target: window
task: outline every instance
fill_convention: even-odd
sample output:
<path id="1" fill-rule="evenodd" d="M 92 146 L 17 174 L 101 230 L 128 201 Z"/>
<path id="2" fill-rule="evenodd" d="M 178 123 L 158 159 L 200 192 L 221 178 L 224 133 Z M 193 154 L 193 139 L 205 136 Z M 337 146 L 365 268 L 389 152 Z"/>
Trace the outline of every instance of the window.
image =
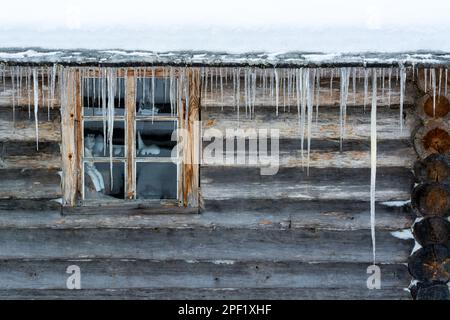
<path id="1" fill-rule="evenodd" d="M 64 205 L 69 206 L 109 205 L 126 204 L 173 205 L 187 207 L 198 207 L 198 164 L 185 160 L 191 158 L 193 153 L 199 151 L 192 148 L 198 143 L 192 143 L 195 134 L 189 134 L 187 139 L 179 139 L 179 129 L 185 129 L 191 133 L 199 116 L 199 72 L 192 69 L 179 70 L 159 68 L 138 68 L 134 69 L 110 68 L 73 68 L 63 76 L 64 86 L 68 90 L 61 96 L 67 100 L 62 106 L 63 148 L 63 173 Z M 183 153 L 178 153 L 179 144 L 183 144 Z"/>

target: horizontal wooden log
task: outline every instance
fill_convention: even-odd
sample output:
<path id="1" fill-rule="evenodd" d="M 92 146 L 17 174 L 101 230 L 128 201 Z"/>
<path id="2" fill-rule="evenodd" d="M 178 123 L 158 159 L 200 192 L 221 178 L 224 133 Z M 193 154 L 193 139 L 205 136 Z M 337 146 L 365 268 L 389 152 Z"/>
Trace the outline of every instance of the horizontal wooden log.
<path id="1" fill-rule="evenodd" d="M 426 217 L 435 216 L 447 216 L 450 212 L 450 186 L 438 183 L 425 183 L 416 186 L 413 190 L 411 196 L 411 206 L 414 211 L 418 214 Z"/>
<path id="2" fill-rule="evenodd" d="M 415 300 L 450 300 L 450 293 L 448 285 L 444 283 L 430 284 L 418 283 L 415 287 L 411 289 L 411 294 Z"/>
<path id="3" fill-rule="evenodd" d="M 450 183 L 450 158 L 446 156 L 437 154 L 430 154 L 426 159 L 422 160 L 418 160 L 414 165 L 414 174 L 418 182 L 429 182 Z"/>
<path id="4" fill-rule="evenodd" d="M 7 199 L 0 199 L 0 216 L 4 217 L 9 219 L 18 214 L 24 210 L 30 214 L 31 216 L 36 217 L 38 211 L 38 215 L 44 214 L 45 217 L 49 212 L 60 215 L 61 208 L 61 204 L 56 201 L 57 200 L 44 198 L 40 199 L 13 199 L 9 198 Z M 29 217 L 30 223 L 33 218 Z M 12 211 L 15 214 L 11 215 Z"/>
<path id="5" fill-rule="evenodd" d="M 429 245 L 418 250 L 408 258 L 408 268 L 411 275 L 417 280 L 428 283 L 437 282 L 442 282 L 447 283 L 450 279 L 450 250 L 447 246 L 441 245 Z"/>
<path id="6" fill-rule="evenodd" d="M 79 261 L 67 260 L 9 260 L 3 261 L 0 270 L 0 290 L 31 289 L 66 289 L 66 283 L 67 277 L 66 268 L 71 265 L 79 266 L 81 273 L 81 285 L 83 290 L 102 289 L 187 288 L 284 288 L 288 289 L 297 288 L 307 288 L 352 289 L 369 290 L 366 285 L 367 277 L 367 265 L 358 263 L 312 264 L 293 261 L 283 262 L 250 261 L 246 262 L 213 261 L 209 262 L 176 260 L 168 261 L 138 260 L 118 260 L 110 259 L 92 260 L 88 259 Z M 401 291 L 409 285 L 410 277 L 406 266 L 400 264 L 380 265 L 383 278 L 383 289 L 397 289 Z"/>
<path id="7" fill-rule="evenodd" d="M 422 125 L 413 130 L 413 135 L 414 146 L 417 153 L 421 159 L 425 159 L 427 157 L 432 154 L 439 154 L 448 155 L 450 151 L 450 126 L 446 122 L 435 120 L 437 121 L 429 121 L 423 127 Z"/>
<path id="8" fill-rule="evenodd" d="M 205 136 L 208 136 L 207 128 L 218 129 L 224 136 L 227 129 L 234 130 L 238 128 L 244 130 L 255 129 L 279 129 L 279 134 L 281 139 L 289 138 L 298 139 L 301 137 L 300 132 L 300 126 L 297 111 L 292 109 L 290 112 L 280 112 L 277 117 L 275 113 L 275 108 L 266 108 L 255 109 L 254 118 L 247 118 L 241 109 L 239 120 L 238 122 L 237 114 L 233 107 L 226 107 L 223 111 L 218 108 L 211 109 L 202 108 L 202 123 Z M 412 130 L 416 127 L 418 123 L 412 107 L 405 106 L 404 111 L 404 120 L 403 129 L 400 131 L 400 116 L 398 108 L 390 107 L 378 107 L 377 134 L 378 139 L 387 140 L 410 139 Z M 316 122 L 316 114 L 314 113 L 311 130 L 311 139 L 340 139 L 340 131 L 339 108 L 325 108 L 319 108 L 319 114 Z M 360 107 L 347 107 L 347 119 L 346 119 L 344 139 L 352 140 L 359 139 L 368 140 L 370 136 L 370 108 L 366 108 L 366 112 L 361 105 Z"/>
<path id="9" fill-rule="evenodd" d="M 220 288 L 197 288 L 193 289 L 177 288 L 170 288 L 166 289 L 143 289 L 139 290 L 135 289 L 95 290 L 66 290 L 0 290 L 0 298 L 5 300 L 16 299 L 24 300 L 31 299 L 35 300 L 40 299 L 48 300 L 59 299 L 92 300 L 121 300 L 125 299 L 140 300 L 156 299 L 157 300 L 171 300 L 175 299 L 180 300 L 206 300 L 210 299 L 219 300 L 245 300 L 249 299 L 264 300 L 322 300 L 326 299 L 339 300 L 359 300 L 363 299 L 384 300 L 411 300 L 410 294 L 407 291 L 395 289 L 378 290 L 356 289 L 299 289 L 273 288 L 266 289 L 244 288 L 228 288 L 224 289 Z"/>
<path id="10" fill-rule="evenodd" d="M 27 170 L 14 169 L 10 170 L 3 170 L 1 174 L 2 182 L 0 185 L 0 199 L 53 199 L 61 197 L 61 188 L 60 184 L 61 180 L 57 170 L 38 169 L 34 170 Z"/>
<path id="11" fill-rule="evenodd" d="M 24 229 L 6 228 L 0 230 L 0 240 L 3 245 L 0 254 L 0 259 L 85 259 L 104 258 L 127 259 L 177 260 L 197 260 L 218 261 L 229 260 L 245 262 L 262 260 L 267 261 L 329 262 L 356 262 L 372 264 L 371 236 L 369 230 L 341 231 L 307 229 L 273 230 L 230 229 L 224 228 L 162 229 L 109 229 L 99 228 L 77 229 Z M 377 262 L 382 263 L 405 263 L 413 245 L 413 241 L 400 241 L 392 236 L 389 231 L 378 231 L 377 236 Z"/>
<path id="12" fill-rule="evenodd" d="M 435 244 L 441 244 L 445 245 L 449 243 L 450 239 L 450 222 L 446 219 L 439 217 L 429 217 L 415 223 L 413 229 L 413 233 L 416 240 L 420 245 L 425 246 Z"/>
<path id="13" fill-rule="evenodd" d="M 293 199 L 246 199 L 238 198 L 228 200 L 205 200 L 204 209 L 201 216 L 206 218 L 211 217 L 211 223 L 215 224 L 229 218 L 235 227 L 250 217 L 255 217 L 255 224 L 267 226 L 287 225 L 291 228 L 322 228 L 340 230 L 370 229 L 370 202 L 340 200 L 336 201 L 308 201 Z M 415 217 L 410 211 L 408 206 L 388 206 L 390 204 L 376 203 L 376 230 L 397 230 L 411 227 Z"/>
<path id="14" fill-rule="evenodd" d="M 369 199 L 370 169 L 324 168 L 311 168 L 308 176 L 306 172 L 295 168 L 280 168 L 275 175 L 261 175 L 259 169 L 252 168 L 217 167 L 202 167 L 201 174 L 202 196 L 206 199 L 233 199 L 237 198 L 256 199 L 264 198 L 269 199 L 292 198 L 311 200 L 317 199 L 326 200 L 336 199 L 345 200 L 367 201 Z M 390 168 L 386 167 L 377 171 L 377 188 L 376 193 L 377 201 L 404 200 L 410 199 L 410 194 L 413 182 L 413 177 L 409 169 L 403 168 Z"/>
<path id="15" fill-rule="evenodd" d="M 37 150 L 35 142 L 9 141 L 11 142 L 0 142 L 0 169 L 57 169 L 61 168 L 61 162 L 60 147 L 58 143 L 52 142 L 44 142 L 39 144 L 39 150 Z"/>
<path id="16" fill-rule="evenodd" d="M 416 111 L 418 116 L 422 119 L 426 121 L 432 119 L 438 119 L 442 118 L 448 121 L 450 114 L 450 102 L 448 98 L 443 95 L 438 96 L 438 93 L 433 94 L 425 94 L 424 96 L 417 100 L 416 105 Z"/>
<path id="17" fill-rule="evenodd" d="M 434 90 L 433 83 L 433 79 L 432 72 L 433 68 L 419 68 L 416 79 L 415 78 L 415 83 L 420 92 L 425 93 L 432 95 Z M 435 85 L 436 95 L 439 91 L 444 92 L 446 87 L 445 80 L 445 74 L 446 68 L 434 68 L 435 76 Z M 447 88 L 450 88 L 450 77 L 447 76 Z M 439 89 L 439 81 L 441 84 L 441 88 Z M 441 79 L 440 82 L 439 78 Z"/>
<path id="18" fill-rule="evenodd" d="M 28 109 L 24 108 L 18 108 L 14 113 L 12 109 L 0 108 L 0 141 L 36 141 L 34 114 L 32 110 L 29 118 Z M 38 127 L 39 141 L 44 142 L 48 141 L 53 142 L 59 142 L 61 139 L 61 128 L 59 112 L 55 110 L 50 112 L 50 121 L 47 110 L 40 109 L 38 116 Z"/>
<path id="19" fill-rule="evenodd" d="M 307 201 L 288 199 L 271 200 L 265 199 L 251 200 L 234 199 L 230 200 L 205 200 L 205 207 L 201 214 L 158 214 L 156 210 L 151 214 L 144 214 L 135 209 L 130 210 L 124 209 L 98 208 L 94 211 L 86 212 L 84 207 L 78 207 L 68 214 L 65 209 L 62 217 L 60 208 L 56 202 L 30 202 L 27 206 L 21 201 L 7 200 L 12 202 L 9 206 L 7 201 L 0 201 L 0 208 L 6 211 L 0 211 L 0 228 L 39 228 L 62 229 L 87 228 L 110 228 L 149 229 L 160 228 L 181 229 L 204 228 L 240 228 L 261 230 L 272 229 L 278 230 L 307 228 L 312 229 L 357 230 L 370 228 L 369 213 L 369 202 L 340 201 Z M 415 217 L 406 207 L 389 206 L 379 202 L 376 207 L 376 230 L 396 230 L 410 228 Z M 54 203 L 53 210 L 48 206 Z M 15 210 L 12 216 L 11 209 Z"/>
<path id="20" fill-rule="evenodd" d="M 202 87 L 202 106 L 206 108 L 222 107 L 222 105 L 229 106 L 235 104 L 235 94 L 233 88 L 233 83 L 229 80 L 228 85 L 223 80 L 223 100 L 219 81 L 217 88 L 214 82 L 211 91 L 211 83 L 208 77 L 209 84 L 205 92 L 205 83 Z M 339 76 L 335 74 L 333 78 L 333 85 L 330 84 L 330 77 L 321 79 L 320 94 L 319 102 L 320 106 L 339 106 L 340 102 L 340 81 Z M 364 83 L 363 79 L 357 79 L 356 86 L 356 94 L 354 97 L 352 84 L 350 84 L 349 93 L 347 103 L 350 106 L 359 106 L 364 105 Z M 255 106 L 275 106 L 276 98 L 275 89 L 272 96 L 270 88 L 264 93 L 261 85 L 258 80 L 258 86 L 256 92 Z M 297 100 L 292 91 L 288 98 L 288 92 L 286 87 L 286 96 L 284 96 L 284 90 L 280 84 L 279 97 L 279 109 L 283 110 L 284 106 L 296 109 L 297 105 Z M 389 102 L 388 81 L 386 76 L 384 95 L 380 79 L 377 95 L 378 99 L 377 105 L 381 106 L 387 106 Z M 392 78 L 391 85 L 391 96 L 390 101 L 391 105 L 399 104 L 400 100 L 400 84 Z M 411 82 L 408 81 L 405 96 L 405 104 L 413 104 L 416 89 Z M 244 79 L 241 79 L 240 88 L 240 105 L 242 110 L 245 111 L 245 98 Z M 368 93 L 365 104 L 370 105 L 372 92 L 371 81 L 369 80 Z"/>
<path id="21" fill-rule="evenodd" d="M 366 168 L 370 167 L 370 142 L 362 140 L 344 140 L 342 146 L 342 150 L 340 150 L 340 142 L 336 139 L 319 140 L 313 139 L 311 143 L 309 166 L 317 168 L 328 168 L 332 167 L 345 168 Z M 377 167 L 406 167 L 410 168 L 414 163 L 417 157 L 415 152 L 409 140 L 378 140 L 377 161 Z M 245 140 L 245 151 L 237 150 L 237 144 L 235 140 L 234 153 L 230 153 L 227 149 L 227 142 L 224 138 L 222 142 L 223 148 L 222 153 L 216 153 L 212 159 L 207 151 L 212 141 L 203 141 L 203 153 L 203 166 L 215 166 L 215 159 L 222 159 L 226 166 L 244 166 L 236 160 L 244 158 L 246 167 L 258 166 L 259 165 L 248 161 L 254 159 L 258 160 L 258 153 L 250 152 L 249 145 L 259 145 L 256 140 Z M 308 162 L 307 156 L 306 141 L 304 143 L 302 160 L 302 148 L 300 139 L 280 139 L 279 144 L 278 158 L 280 167 L 294 167 L 303 168 L 307 166 Z M 234 154 L 234 163 L 226 164 L 225 160 L 230 154 Z M 271 152 L 270 146 L 271 142 L 269 139 L 268 144 L 268 154 Z"/>
<path id="22" fill-rule="evenodd" d="M 34 104 L 33 80 L 32 75 L 28 88 L 26 85 L 26 77 L 24 72 L 23 74 L 21 89 L 20 91 L 17 85 L 17 78 L 15 78 L 14 89 L 9 74 L 6 75 L 3 83 L 3 74 L 0 80 L 0 107 L 5 107 L 12 106 L 13 102 L 17 106 L 26 106 L 31 105 L 32 109 Z M 42 87 L 42 81 L 41 74 L 39 74 L 38 84 L 39 82 L 38 95 L 39 99 L 38 102 L 39 108 L 46 109 L 49 104 L 55 108 L 60 108 L 60 90 L 59 83 L 56 85 L 53 100 L 51 98 L 49 92 L 50 90 L 47 84 L 47 77 L 45 77 L 45 85 Z"/>

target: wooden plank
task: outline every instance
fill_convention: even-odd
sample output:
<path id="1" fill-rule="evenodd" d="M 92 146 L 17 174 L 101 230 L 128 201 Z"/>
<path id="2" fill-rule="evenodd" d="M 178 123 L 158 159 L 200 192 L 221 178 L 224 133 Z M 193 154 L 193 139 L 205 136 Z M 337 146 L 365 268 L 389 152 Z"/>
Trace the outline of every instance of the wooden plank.
<path id="1" fill-rule="evenodd" d="M 213 109 L 202 108 L 202 126 L 205 136 L 209 136 L 206 130 L 210 128 L 220 130 L 224 136 L 228 128 L 234 130 L 238 128 L 244 130 L 265 128 L 266 129 L 278 129 L 280 134 L 280 139 L 300 139 L 300 129 L 297 111 L 286 112 L 280 111 L 278 117 L 275 114 L 275 108 L 267 108 L 255 109 L 254 119 L 247 118 L 241 113 L 238 123 L 236 112 L 233 107 L 226 107 L 222 112 L 219 108 Z M 405 119 L 402 132 L 400 131 L 399 122 L 399 109 L 383 107 L 378 108 L 377 135 L 379 139 L 387 140 L 410 139 L 411 133 L 418 124 L 415 114 L 411 106 L 404 106 Z M 339 108 L 321 108 L 319 112 L 317 123 L 314 119 L 311 129 L 311 139 L 340 139 L 339 112 Z M 370 136 L 370 114 L 369 109 L 364 111 L 363 107 L 347 108 L 347 119 L 345 127 L 345 131 L 344 140 L 355 140 L 357 139 L 368 140 Z"/>
<path id="2" fill-rule="evenodd" d="M 185 100 L 184 102 L 183 112 L 180 116 L 180 126 L 184 135 L 182 139 L 183 148 L 182 161 L 181 165 L 182 195 L 183 206 L 188 207 L 199 207 L 199 170 L 200 138 L 199 127 L 197 123 L 200 118 L 200 70 L 197 68 L 189 68 L 186 74 L 189 90 L 189 106 Z M 182 90 L 181 85 L 178 90 Z"/>
<path id="3" fill-rule="evenodd" d="M 283 262 L 250 261 L 246 262 L 214 261 L 193 261 L 173 260 L 169 261 L 104 259 L 96 260 L 87 259 L 78 261 L 68 260 L 9 260 L 3 261 L 0 270 L 0 290 L 35 289 L 51 290 L 58 289 L 66 289 L 67 267 L 74 264 L 80 267 L 81 273 L 81 285 L 83 290 L 113 289 L 190 288 L 284 288 L 288 290 L 301 288 L 308 289 L 357 289 L 370 291 L 366 286 L 368 265 L 357 263 L 326 263 L 312 264 L 293 261 Z M 380 265 L 382 276 L 382 290 L 393 289 L 400 291 L 409 286 L 410 278 L 407 267 L 401 264 Z"/>
<path id="4" fill-rule="evenodd" d="M 63 206 L 74 206 L 76 202 L 77 188 L 77 172 L 77 159 L 76 122 L 76 94 L 74 86 L 75 80 L 75 72 L 67 68 L 64 72 L 64 84 L 66 87 L 67 100 L 61 109 L 61 124 L 62 128 L 61 132 L 62 138 L 61 148 L 62 160 L 62 174 Z"/>
<path id="5" fill-rule="evenodd" d="M 61 197 L 61 180 L 57 170 L 38 169 L 32 170 L 13 169 L 11 170 L 3 170 L 1 174 L 2 178 L 2 182 L 0 186 L 0 199 L 53 199 Z"/>
<path id="6" fill-rule="evenodd" d="M 306 172 L 295 168 L 282 168 L 274 175 L 265 176 L 260 174 L 260 170 L 256 168 L 230 167 L 217 166 L 215 167 L 202 167 L 201 181 L 204 199 L 213 200 L 220 200 L 241 198 L 250 199 L 259 199 L 264 198 L 269 199 L 292 198 L 308 200 L 344 200 L 369 201 L 370 168 L 357 169 L 339 168 L 311 168 L 308 176 Z M 408 168 L 398 168 L 382 167 L 377 172 L 377 182 L 376 195 L 377 201 L 404 200 L 409 200 L 413 182 L 413 176 Z"/>
<path id="7" fill-rule="evenodd" d="M 201 260 L 214 261 L 218 260 L 249 261 L 261 260 L 270 261 L 329 262 L 354 262 L 372 264 L 371 234 L 369 230 L 342 231 L 317 229 L 259 230 L 236 228 L 205 228 L 183 229 L 158 228 L 152 229 L 113 229 L 97 228 L 75 229 L 28 229 L 7 229 L 0 229 L 0 241 L 3 245 L 0 254 L 0 259 L 95 259 L 100 258 L 170 260 Z M 414 244 L 413 240 L 400 240 L 391 235 L 391 231 L 377 231 L 377 262 L 383 264 L 406 263 Z"/>

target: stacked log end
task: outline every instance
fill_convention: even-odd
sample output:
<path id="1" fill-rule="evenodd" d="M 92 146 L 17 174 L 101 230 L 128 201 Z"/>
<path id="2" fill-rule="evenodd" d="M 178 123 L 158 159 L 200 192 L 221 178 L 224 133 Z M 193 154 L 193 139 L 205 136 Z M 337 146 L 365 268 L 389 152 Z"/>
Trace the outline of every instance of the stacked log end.
<path id="1" fill-rule="evenodd" d="M 428 70 L 420 70 L 417 82 L 419 97 L 416 101 L 417 114 L 422 121 L 413 134 L 413 143 L 419 159 L 414 166 L 414 171 L 416 183 L 411 195 L 411 204 L 413 211 L 418 215 L 413 227 L 413 233 L 418 249 L 413 252 L 408 261 L 408 269 L 415 281 L 411 289 L 411 293 L 414 299 L 421 300 L 450 300 L 450 294 L 448 283 L 450 279 L 450 223 L 448 219 L 450 211 L 450 103 L 449 96 L 445 96 L 445 83 L 441 83 L 441 88 L 437 88 L 429 83 L 425 84 L 425 80 L 430 81 L 429 75 L 432 73 Z M 424 74 L 428 71 L 428 77 Z"/>

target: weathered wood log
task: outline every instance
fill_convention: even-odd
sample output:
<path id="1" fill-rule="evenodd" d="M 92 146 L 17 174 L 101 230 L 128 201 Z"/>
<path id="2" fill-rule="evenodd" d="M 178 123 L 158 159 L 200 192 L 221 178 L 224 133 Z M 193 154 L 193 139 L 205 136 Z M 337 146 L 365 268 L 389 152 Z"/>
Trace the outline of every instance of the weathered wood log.
<path id="1" fill-rule="evenodd" d="M 96 259 L 76 262 L 82 273 L 82 289 L 133 289 L 156 288 L 284 288 L 288 290 L 296 288 L 313 289 L 317 288 L 340 289 L 366 289 L 367 270 L 367 265 L 360 263 L 323 263 L 313 264 L 294 261 L 249 261 L 245 262 L 220 260 L 202 261 L 168 260 L 170 261 L 143 260 Z M 75 263 L 69 260 L 59 259 L 55 260 L 9 260 L 3 261 L 0 269 L 0 290 L 11 289 L 65 289 L 67 276 L 65 272 L 66 267 Z M 396 288 L 400 291 L 409 284 L 410 277 L 406 266 L 400 264 L 380 265 L 383 278 L 383 290 Z"/>
<path id="2" fill-rule="evenodd" d="M 60 147 L 58 143 L 50 142 L 44 142 L 39 144 L 39 150 L 36 149 L 36 143 L 34 142 L 10 141 L 12 142 L 0 142 L 0 169 L 57 169 L 61 168 L 61 162 Z"/>
<path id="3" fill-rule="evenodd" d="M 132 229 L 120 228 L 111 229 L 101 228 L 69 229 L 53 229 L 43 228 L 27 229 L 4 228 L 0 229 L 0 241 L 3 245 L 0 251 L 0 259 L 86 259 L 93 258 L 141 259 L 164 260 L 202 260 L 213 261 L 217 260 L 250 261 L 294 261 L 311 263 L 316 262 L 350 262 L 372 263 L 371 239 L 370 230 L 341 231 L 318 229 L 266 230 L 254 230 L 242 228 L 212 228 L 177 229 L 167 228 L 144 229 L 136 228 Z M 400 241 L 391 235 L 391 231 L 378 231 L 377 236 L 377 261 L 382 264 L 405 263 L 413 246 L 413 240 Z"/>
<path id="4" fill-rule="evenodd" d="M 417 153 L 421 159 L 424 159 L 430 155 L 435 153 L 442 154 L 448 154 L 450 150 L 450 134 L 449 136 L 450 128 L 447 123 L 440 121 L 429 121 L 426 125 L 418 127 L 414 131 L 413 135 L 414 139 L 414 146 Z"/>
<path id="5" fill-rule="evenodd" d="M 369 200 L 370 168 L 359 169 L 337 168 L 311 168 L 309 174 L 297 168 L 280 168 L 275 175 L 261 175 L 258 168 L 216 166 L 214 167 L 202 167 L 201 176 L 202 194 L 205 200 L 246 199 L 259 199 L 264 198 L 269 199 L 292 198 L 308 200 L 333 200 L 331 199 L 365 201 Z M 384 167 L 377 171 L 377 201 L 409 200 L 414 177 L 408 168 L 396 168 Z"/>
<path id="6" fill-rule="evenodd" d="M 450 182 L 450 157 L 438 154 L 430 154 L 426 159 L 422 160 L 418 160 L 414 165 L 414 172 L 417 182 L 433 182 L 446 183 Z"/>
<path id="7" fill-rule="evenodd" d="M 411 275 L 416 279 L 423 282 L 430 283 L 437 281 L 447 283 L 450 279 L 450 250 L 447 246 L 441 245 L 429 245 L 418 250 L 408 258 L 408 268 Z"/>
<path id="8" fill-rule="evenodd" d="M 416 186 L 412 192 L 411 197 L 411 205 L 413 209 L 416 213 L 426 217 L 433 216 L 448 216 L 450 209 L 450 187 L 446 185 L 438 183 L 424 183 Z"/>
<path id="9" fill-rule="evenodd" d="M 342 144 L 342 150 L 340 150 L 340 141 L 336 139 L 319 140 L 313 139 L 311 143 L 309 167 L 322 168 L 338 167 L 341 168 L 366 168 L 370 167 L 370 142 L 362 140 L 344 140 Z M 379 140 L 377 144 L 378 151 L 377 167 L 411 167 L 417 157 L 415 152 L 409 140 Z M 282 167 L 290 167 L 305 168 L 307 164 L 306 154 L 307 150 L 303 146 L 304 157 L 302 160 L 301 151 L 301 139 L 281 139 L 278 141 L 279 149 L 279 165 Z M 255 164 L 250 162 L 249 159 L 257 159 L 258 154 L 250 151 L 249 145 L 258 145 L 258 141 L 253 139 L 245 139 L 245 150 L 237 150 L 234 146 L 234 153 L 227 149 L 227 139 L 223 138 L 221 143 L 223 147 L 222 152 L 217 149 L 213 157 L 219 157 L 224 160 L 231 155 L 236 159 L 245 159 L 245 165 L 254 168 Z M 213 160 L 208 161 L 208 152 L 203 159 L 202 166 L 212 166 L 216 165 Z M 203 150 L 214 142 L 208 141 L 203 141 Z M 229 166 L 243 166 L 236 162 L 225 165 Z M 270 139 L 267 145 L 270 153 Z M 236 140 L 234 145 L 237 145 Z"/>
<path id="10" fill-rule="evenodd" d="M 433 95 L 426 94 L 421 98 L 417 102 L 416 106 L 416 111 L 420 118 L 424 120 L 436 119 L 441 118 L 448 120 L 450 111 L 450 102 L 448 98 L 442 95 L 438 96 L 437 94 L 433 98 Z"/>
<path id="11" fill-rule="evenodd" d="M 171 300 L 175 299 L 182 300 L 190 299 L 195 300 L 206 300 L 210 299 L 223 300 L 248 300 L 249 298 L 257 300 L 357 300 L 365 299 L 384 300 L 411 300 L 410 294 L 404 290 L 400 290 L 397 288 L 382 290 L 354 289 L 346 288 L 344 289 L 334 288 L 299 289 L 273 288 L 174 288 L 159 289 L 121 289 L 111 290 L 107 289 L 99 290 L 49 290 L 31 289 L 15 290 L 0 290 L 0 298 L 6 300 L 28 299 L 39 300 L 39 299 L 46 300 L 69 299 L 80 300 L 121 300 L 125 299 L 140 300 L 147 300 L 151 299 L 162 300 Z"/>
<path id="12" fill-rule="evenodd" d="M 237 114 L 233 107 L 225 107 L 223 111 L 219 108 L 202 108 L 202 125 L 205 136 L 209 136 L 206 130 L 210 128 L 219 130 L 225 135 L 227 129 L 241 129 L 245 130 L 254 129 L 279 129 L 280 139 L 300 139 L 300 127 L 299 120 L 296 109 L 291 109 L 291 111 L 280 111 L 278 116 L 275 115 L 275 108 L 255 108 L 255 113 L 253 118 L 246 117 L 242 110 L 238 121 Z M 417 127 L 418 122 L 413 107 L 405 105 L 403 130 L 400 130 L 400 123 L 399 108 L 378 107 L 377 136 L 379 140 L 386 140 L 411 139 L 411 131 Z M 319 114 L 316 123 L 315 118 L 315 113 L 311 129 L 311 138 L 323 140 L 328 139 L 340 139 L 339 112 L 339 108 L 319 108 Z M 344 140 L 355 140 L 359 139 L 368 140 L 370 136 L 370 112 L 366 111 L 361 107 L 349 107 L 347 110 L 347 120 L 345 126 L 345 131 Z M 307 135 L 305 132 L 305 140 Z"/>
<path id="13" fill-rule="evenodd" d="M 0 199 L 53 199 L 61 197 L 61 180 L 57 170 L 38 169 L 34 170 L 26 170 L 15 169 L 11 170 L 3 170 L 1 174 L 2 182 L 0 185 Z"/>
<path id="14" fill-rule="evenodd" d="M 417 76 L 415 80 L 417 87 L 422 93 L 426 93 L 433 96 L 433 81 L 432 72 L 433 68 L 419 68 L 418 71 Z M 439 90 L 439 83 L 441 83 L 441 87 L 440 90 L 442 93 L 445 92 L 445 68 L 434 68 L 435 75 L 436 95 L 438 94 Z M 447 77 L 447 86 L 450 87 L 450 77 Z M 441 79 L 439 82 L 439 77 Z"/>
<path id="15" fill-rule="evenodd" d="M 8 200 L 0 201 L 0 216 L 0 228 L 47 228 L 51 229 L 80 228 L 155 228 L 187 229 L 202 228 L 241 228 L 263 230 L 271 229 L 280 230 L 305 228 L 310 229 L 357 230 L 367 230 L 370 226 L 370 206 L 368 202 L 346 201 L 307 201 L 292 199 L 279 199 L 275 200 L 263 199 L 252 200 L 240 199 L 214 200 L 205 201 L 205 207 L 201 214 L 185 214 L 186 208 L 178 208 L 178 213 L 165 214 L 163 209 L 155 207 L 151 214 L 147 214 L 147 209 L 129 209 L 125 207 L 76 207 L 70 212 L 64 208 L 62 217 L 60 205 L 54 201 Z M 376 230 L 386 230 L 390 231 L 411 228 L 415 217 L 406 206 L 393 206 L 389 203 L 377 203 L 376 208 L 377 217 L 376 222 Z M 13 208 L 15 213 L 11 215 Z"/>
<path id="16" fill-rule="evenodd" d="M 3 212 L 11 217 L 11 212 L 14 211 L 14 215 L 24 210 L 28 212 L 35 217 L 37 216 L 36 213 L 47 215 L 49 211 L 55 214 L 60 216 L 61 204 L 56 201 L 52 199 L 11 199 L 0 199 L 0 212 Z M 33 220 L 33 217 L 29 216 L 28 219 Z"/>
<path id="17" fill-rule="evenodd" d="M 418 300 L 450 300 L 450 293 L 447 284 L 443 283 L 436 283 L 432 284 L 426 283 L 419 283 L 412 288 L 411 287 L 411 292 L 413 299 Z"/>
<path id="18" fill-rule="evenodd" d="M 416 240 L 420 245 L 425 246 L 436 244 L 440 244 L 447 245 L 450 240 L 450 223 L 448 220 L 441 217 L 428 217 L 414 224 L 413 231 L 414 236 Z"/>
<path id="19" fill-rule="evenodd" d="M 208 78 L 209 85 L 205 91 L 202 85 L 202 107 L 209 108 L 220 108 L 224 105 L 231 106 L 235 104 L 235 96 L 232 82 L 229 80 L 227 85 L 224 80 L 223 93 L 223 102 L 220 86 L 213 85 L 211 92 L 210 79 Z M 331 92 L 330 78 L 325 78 L 321 79 L 319 104 L 323 107 L 340 106 L 340 79 L 335 74 L 333 84 L 333 89 Z M 353 89 L 350 88 L 349 96 L 347 100 L 348 106 L 363 106 L 366 102 L 367 106 L 371 100 L 371 85 L 369 80 L 368 96 L 364 102 L 364 82 L 362 78 L 361 81 L 356 81 L 356 96 L 353 98 Z M 256 90 L 255 107 L 266 106 L 275 106 L 275 94 L 271 95 L 270 89 L 263 93 L 263 90 L 258 81 L 258 86 Z M 279 91 L 279 109 L 284 110 L 286 108 L 297 109 L 297 100 L 292 93 L 290 97 L 284 95 L 284 91 L 282 87 Z M 394 80 L 390 82 L 392 87 L 390 101 L 391 105 L 398 105 L 400 102 L 400 83 Z M 410 105 L 414 103 L 415 87 L 411 82 L 407 82 L 404 105 Z M 380 98 L 377 104 L 380 106 L 388 106 L 389 101 L 387 88 L 382 98 L 382 88 L 380 84 L 378 88 L 378 95 Z M 242 77 L 240 88 L 240 101 L 241 111 L 245 112 L 245 101 L 244 80 Z M 386 79 L 386 89 L 387 87 L 387 77 Z"/>

